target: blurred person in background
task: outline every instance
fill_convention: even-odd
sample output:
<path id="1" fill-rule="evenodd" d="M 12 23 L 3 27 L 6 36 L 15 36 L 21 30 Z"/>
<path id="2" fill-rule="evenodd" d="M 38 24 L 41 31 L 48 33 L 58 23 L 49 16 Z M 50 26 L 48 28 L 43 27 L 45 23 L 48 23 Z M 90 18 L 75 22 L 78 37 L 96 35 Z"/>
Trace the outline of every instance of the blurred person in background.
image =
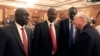
<path id="1" fill-rule="evenodd" d="M 10 19 L 7 18 L 9 17 L 5 17 L 2 22 L 3 25 L 6 26 L 10 24 L 11 23 Z"/>

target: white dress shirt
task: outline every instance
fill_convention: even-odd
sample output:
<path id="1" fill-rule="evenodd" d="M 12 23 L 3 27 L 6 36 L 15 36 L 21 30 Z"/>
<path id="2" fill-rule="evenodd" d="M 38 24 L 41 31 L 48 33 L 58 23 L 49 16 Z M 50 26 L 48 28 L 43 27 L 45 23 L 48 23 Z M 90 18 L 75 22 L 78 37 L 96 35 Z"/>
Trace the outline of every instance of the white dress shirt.
<path id="1" fill-rule="evenodd" d="M 22 32 L 21 28 L 24 28 L 25 36 L 26 34 L 26 38 L 27 40 L 27 36 L 26 31 L 24 25 L 23 27 L 16 22 L 15 23 L 15 24 L 17 28 L 20 38 L 23 44 Z"/>

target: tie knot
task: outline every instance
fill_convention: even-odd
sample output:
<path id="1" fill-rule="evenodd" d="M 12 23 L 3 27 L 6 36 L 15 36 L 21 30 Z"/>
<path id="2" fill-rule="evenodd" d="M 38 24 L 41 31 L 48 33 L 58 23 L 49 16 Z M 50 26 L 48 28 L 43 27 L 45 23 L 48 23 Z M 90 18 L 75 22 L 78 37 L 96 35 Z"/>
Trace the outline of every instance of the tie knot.
<path id="1" fill-rule="evenodd" d="M 52 26 L 52 24 L 49 25 Z"/>
<path id="2" fill-rule="evenodd" d="M 22 30 L 24 30 L 23 26 L 21 29 Z"/>

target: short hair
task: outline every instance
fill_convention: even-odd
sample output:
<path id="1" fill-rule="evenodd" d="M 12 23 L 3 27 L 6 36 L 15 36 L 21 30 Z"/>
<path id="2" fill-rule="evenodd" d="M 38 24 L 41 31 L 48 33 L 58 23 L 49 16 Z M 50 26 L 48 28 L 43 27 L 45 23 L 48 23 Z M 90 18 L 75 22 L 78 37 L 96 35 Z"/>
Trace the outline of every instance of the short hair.
<path id="1" fill-rule="evenodd" d="M 15 17 L 21 13 L 23 11 L 27 9 L 24 8 L 17 8 L 15 12 Z"/>
<path id="2" fill-rule="evenodd" d="M 87 15 L 82 12 L 80 12 L 76 14 L 75 17 L 81 17 L 86 21 L 84 22 L 91 23 L 91 21 L 88 17 Z"/>
<path id="3" fill-rule="evenodd" d="M 71 7 L 67 10 L 70 12 L 74 11 L 75 9 L 77 12 L 77 8 L 75 7 Z"/>
<path id="4" fill-rule="evenodd" d="M 52 11 L 53 10 L 57 10 L 55 8 L 51 7 L 50 9 L 49 7 L 48 13 Z"/>

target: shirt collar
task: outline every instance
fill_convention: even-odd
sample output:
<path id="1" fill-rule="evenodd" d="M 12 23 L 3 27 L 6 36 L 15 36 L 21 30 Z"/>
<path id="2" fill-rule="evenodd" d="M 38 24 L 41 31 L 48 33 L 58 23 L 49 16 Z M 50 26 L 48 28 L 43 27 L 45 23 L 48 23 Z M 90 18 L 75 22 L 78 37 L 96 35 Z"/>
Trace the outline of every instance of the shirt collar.
<path id="1" fill-rule="evenodd" d="M 50 26 L 50 24 L 54 24 L 54 22 L 51 23 L 47 18 L 47 22 Z"/>
<path id="2" fill-rule="evenodd" d="M 69 17 L 69 23 L 73 22 L 72 21 Z"/>
<path id="3" fill-rule="evenodd" d="M 17 28 L 24 28 L 24 25 L 23 27 L 19 24 L 16 22 L 15 21 L 15 26 L 16 24 Z"/>

